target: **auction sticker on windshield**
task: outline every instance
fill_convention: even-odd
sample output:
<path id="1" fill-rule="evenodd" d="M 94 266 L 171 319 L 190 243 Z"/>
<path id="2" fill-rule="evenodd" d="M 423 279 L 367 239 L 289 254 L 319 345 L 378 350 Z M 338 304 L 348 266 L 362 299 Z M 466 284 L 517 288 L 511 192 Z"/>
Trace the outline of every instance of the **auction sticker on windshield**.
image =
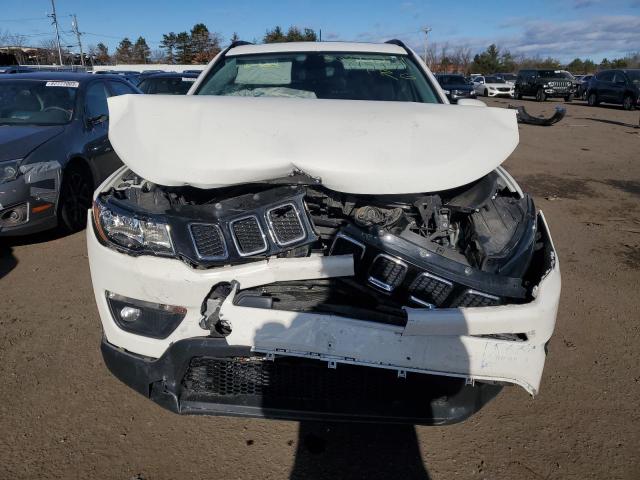
<path id="1" fill-rule="evenodd" d="M 78 88 L 79 86 L 79 82 L 75 81 L 47 81 L 45 85 L 47 87 L 61 87 L 74 88 Z"/>

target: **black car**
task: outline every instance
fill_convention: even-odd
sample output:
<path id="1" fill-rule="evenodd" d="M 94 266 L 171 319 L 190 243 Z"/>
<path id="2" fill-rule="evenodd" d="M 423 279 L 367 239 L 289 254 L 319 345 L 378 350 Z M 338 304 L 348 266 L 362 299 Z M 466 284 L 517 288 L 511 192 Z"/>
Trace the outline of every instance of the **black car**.
<path id="1" fill-rule="evenodd" d="M 582 99 L 586 99 L 586 93 L 590 82 L 594 75 L 589 74 L 587 75 L 581 75 L 576 77 L 577 84 L 576 97 Z"/>
<path id="2" fill-rule="evenodd" d="M 119 76 L 78 73 L 37 72 L 0 77 L 0 236 L 27 234 L 48 229 L 59 225 L 70 231 L 82 229 L 86 222 L 86 212 L 91 206 L 93 189 L 122 164 L 108 141 L 108 97 L 126 94 L 139 94 L 139 90 Z"/>
<path id="3" fill-rule="evenodd" d="M 451 103 L 457 103 L 458 100 L 464 98 L 476 98 L 476 94 L 474 90 L 473 84 L 467 81 L 464 76 L 455 74 L 437 74 L 436 78 Z"/>
<path id="4" fill-rule="evenodd" d="M 565 101 L 571 101 L 576 91 L 576 82 L 572 75 L 568 72 L 560 70 L 538 69 L 529 69 L 525 70 L 520 70 L 516 79 L 514 95 L 516 99 L 521 99 L 525 96 L 533 96 L 537 101 L 542 102 L 549 98 L 557 97 L 564 98 Z"/>
<path id="5" fill-rule="evenodd" d="M 158 94 L 185 95 L 197 79 L 200 74 L 192 73 L 185 73 L 165 72 L 163 73 L 158 73 L 147 76 L 140 82 L 138 86 L 143 93 L 148 94 Z"/>
<path id="6" fill-rule="evenodd" d="M 587 89 L 587 101 L 590 106 L 595 106 L 602 102 L 622 105 L 625 110 L 630 110 L 636 107 L 640 101 L 640 69 L 617 69 L 615 70 L 605 70 L 597 73 L 591 80 Z"/>

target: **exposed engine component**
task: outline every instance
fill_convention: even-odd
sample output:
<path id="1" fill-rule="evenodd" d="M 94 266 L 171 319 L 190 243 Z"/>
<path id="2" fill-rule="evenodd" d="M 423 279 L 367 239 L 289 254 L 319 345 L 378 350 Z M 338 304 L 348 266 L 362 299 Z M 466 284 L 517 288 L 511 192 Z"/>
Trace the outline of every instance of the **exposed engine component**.
<path id="1" fill-rule="evenodd" d="M 322 298 L 320 310 L 358 309 L 351 304 L 360 299 L 370 312 L 386 302 L 385 309 L 401 316 L 401 306 L 430 307 L 487 306 L 526 300 L 529 293 L 524 276 L 534 252 L 536 229 L 535 208 L 530 196 L 521 197 L 507 188 L 501 176 L 494 172 L 471 184 L 448 191 L 426 194 L 380 195 L 354 195 L 331 191 L 313 182 L 290 185 L 260 183 L 206 190 L 189 187 L 160 187 L 131 174 L 101 199 L 116 209 L 134 208 L 162 218 L 171 228 L 175 254 L 198 269 L 253 261 L 272 256 L 302 257 L 314 254 L 328 255 L 353 254 L 355 278 L 336 280 L 324 285 L 313 284 L 312 299 Z M 296 297 L 298 289 L 306 296 L 311 292 L 309 285 L 290 285 L 275 290 L 283 304 Z"/>

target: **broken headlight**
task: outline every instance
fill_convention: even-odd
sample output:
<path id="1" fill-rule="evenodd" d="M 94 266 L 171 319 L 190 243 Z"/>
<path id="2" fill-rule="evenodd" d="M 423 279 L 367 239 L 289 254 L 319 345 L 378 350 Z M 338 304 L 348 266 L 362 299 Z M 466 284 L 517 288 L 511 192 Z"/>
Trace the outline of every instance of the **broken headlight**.
<path id="1" fill-rule="evenodd" d="M 93 207 L 93 214 L 96 233 L 101 240 L 118 248 L 134 253 L 148 253 L 158 255 L 171 256 L 175 254 L 171 238 L 169 225 L 154 219 L 137 216 L 130 212 L 112 207 L 96 200 Z"/>
<path id="2" fill-rule="evenodd" d="M 6 161 L 0 162 L 0 184 L 2 184 L 16 179 L 20 174 L 19 168 L 21 160 L 12 160 L 10 161 Z"/>

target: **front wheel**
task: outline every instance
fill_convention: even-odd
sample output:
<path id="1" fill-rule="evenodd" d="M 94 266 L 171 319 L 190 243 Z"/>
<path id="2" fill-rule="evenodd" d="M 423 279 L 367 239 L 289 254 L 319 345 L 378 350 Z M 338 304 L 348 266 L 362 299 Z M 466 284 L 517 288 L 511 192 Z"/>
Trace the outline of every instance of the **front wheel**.
<path id="1" fill-rule="evenodd" d="M 58 210 L 58 214 L 60 226 L 65 230 L 71 232 L 76 232 L 86 227 L 87 211 L 92 206 L 92 183 L 90 177 L 89 172 L 77 167 L 72 167 L 63 173 L 63 177 Z"/>
<path id="2" fill-rule="evenodd" d="M 514 92 L 514 98 L 517 100 L 521 100 L 522 98 L 522 94 L 520 90 L 521 89 L 516 88 Z"/>
<path id="3" fill-rule="evenodd" d="M 632 110 L 634 107 L 633 97 L 630 95 L 626 95 L 623 100 L 623 109 L 626 110 Z"/>
<path id="4" fill-rule="evenodd" d="M 565 102 L 572 102 L 573 98 L 573 94 L 570 94 L 564 97 Z"/>
<path id="5" fill-rule="evenodd" d="M 591 92 L 588 96 L 588 97 L 587 101 L 589 106 L 597 106 L 599 102 L 597 96 L 595 92 Z"/>
<path id="6" fill-rule="evenodd" d="M 541 88 L 539 88 L 536 93 L 536 101 L 540 102 L 544 102 L 546 99 L 546 95 L 543 89 Z"/>
<path id="7" fill-rule="evenodd" d="M 484 95 L 484 97 L 488 97 L 489 95 L 488 91 L 486 88 L 483 93 Z"/>

